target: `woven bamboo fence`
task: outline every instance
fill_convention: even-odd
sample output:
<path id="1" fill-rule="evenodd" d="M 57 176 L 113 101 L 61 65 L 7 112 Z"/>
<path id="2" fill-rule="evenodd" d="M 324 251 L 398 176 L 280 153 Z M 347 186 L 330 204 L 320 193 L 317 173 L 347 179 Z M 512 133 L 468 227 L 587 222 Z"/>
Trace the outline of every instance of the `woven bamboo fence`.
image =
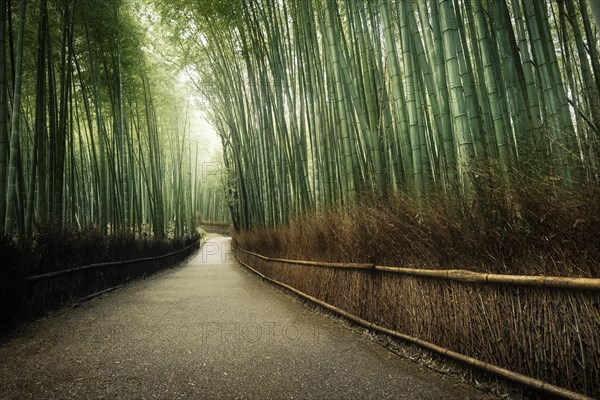
<path id="1" fill-rule="evenodd" d="M 47 310 L 56 309 L 70 302 L 92 297 L 113 289 L 135 279 L 141 278 L 173 266 L 186 258 L 199 248 L 199 240 L 180 250 L 158 256 L 93 264 L 26 277 L 17 312 L 18 318 L 26 318 L 38 315 Z"/>
<path id="2" fill-rule="evenodd" d="M 395 336 L 490 373 L 533 388 L 544 395 L 576 399 L 600 397 L 600 279 L 486 274 L 463 270 L 430 270 L 381 266 L 369 264 L 324 263 L 311 261 L 276 259 L 238 249 L 235 253 L 241 262 L 263 276 L 363 325 Z"/>

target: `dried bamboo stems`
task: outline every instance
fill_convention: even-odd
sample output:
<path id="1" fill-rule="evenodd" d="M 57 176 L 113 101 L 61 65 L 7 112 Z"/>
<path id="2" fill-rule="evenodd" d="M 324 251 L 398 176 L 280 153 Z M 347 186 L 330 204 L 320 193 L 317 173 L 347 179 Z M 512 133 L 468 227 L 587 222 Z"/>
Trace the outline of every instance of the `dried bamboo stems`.
<path id="1" fill-rule="evenodd" d="M 255 269 L 235 255 L 240 263 L 264 279 L 277 285 L 285 288 L 299 295 L 304 298 L 344 317 L 362 326 L 409 342 L 441 355 L 478 369 L 498 376 L 510 381 L 530 387 L 544 393 L 566 399 L 581 400 L 592 398 L 522 374 L 480 360 L 451 350 L 422 339 L 393 330 L 368 321 L 358 316 L 317 298 L 268 276 Z M 299 263 L 292 260 L 274 259 L 239 249 L 243 253 L 255 256 L 266 261 L 313 266 L 340 268 L 355 268 L 350 264 L 342 264 L 309 262 Z M 433 277 L 453 279 L 441 274 Z M 465 281 L 473 282 L 472 276 L 467 276 Z M 460 275 L 456 275 L 454 281 L 463 279 Z M 403 272 L 394 268 L 388 272 Z M 482 275 L 494 275 L 492 274 L 478 274 L 470 272 L 471 274 Z M 505 281 L 511 283 L 515 281 L 509 279 Z M 447 271 L 431 271 L 435 272 L 449 272 Z M 491 282 L 486 279 L 481 282 Z M 560 286 L 563 287 L 572 288 L 572 286 Z M 479 282 L 481 277 L 474 281 Z M 520 277 L 516 278 L 532 278 L 530 277 Z M 431 275 L 418 275 L 422 276 L 433 276 Z"/>

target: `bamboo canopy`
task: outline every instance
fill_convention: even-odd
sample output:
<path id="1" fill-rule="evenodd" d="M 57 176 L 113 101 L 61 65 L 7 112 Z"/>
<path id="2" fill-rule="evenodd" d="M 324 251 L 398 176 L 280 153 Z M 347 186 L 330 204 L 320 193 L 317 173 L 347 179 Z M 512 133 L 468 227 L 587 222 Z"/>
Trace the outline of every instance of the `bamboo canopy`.
<path id="1" fill-rule="evenodd" d="M 595 1 L 573 0 L 550 1 L 518 0 L 482 1 L 425 0 L 416 2 L 395 0 L 329 0 L 317 1 L 232 1 L 199 8 L 177 1 L 183 11 L 173 12 L 171 2 L 159 2 L 158 8 L 174 27 L 195 37 L 185 44 L 198 53 L 192 64 L 200 77 L 200 88 L 210 104 L 210 118 L 223 141 L 227 200 L 236 228 L 275 227 L 309 211 L 353 204 L 358 193 L 406 193 L 421 202 L 431 192 L 460 197 L 467 209 L 479 177 L 473 170 L 478 163 L 497 169 L 508 182 L 511 170 L 564 187 L 598 184 L 600 116 L 600 62 L 594 15 L 598 8 Z M 189 32 L 190 23 L 198 30 Z"/>

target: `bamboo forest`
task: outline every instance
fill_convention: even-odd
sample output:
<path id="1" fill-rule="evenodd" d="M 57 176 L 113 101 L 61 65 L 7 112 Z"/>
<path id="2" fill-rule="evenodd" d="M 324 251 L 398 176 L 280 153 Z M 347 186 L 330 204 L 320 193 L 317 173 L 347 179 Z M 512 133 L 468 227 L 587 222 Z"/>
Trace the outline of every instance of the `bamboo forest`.
<path id="1" fill-rule="evenodd" d="M 193 228 L 196 212 L 218 192 L 217 185 L 200 189 L 201 160 L 201 143 L 190 135 L 190 104 L 177 89 L 176 75 L 162 71 L 158 61 L 143 54 L 143 27 L 134 21 L 133 5 L 102 1 L 51 1 L 2 2 L 0 65 L 0 191 L 0 224 L 7 236 L 15 232 L 30 238 L 36 226 L 50 221 L 83 227 L 93 224 L 103 231 L 136 230 L 150 229 L 155 236 L 164 236 L 171 222 L 176 235 Z M 216 219 L 228 220 L 215 206 L 208 213 Z"/>
<path id="2" fill-rule="evenodd" d="M 474 189 L 471 165 L 482 160 L 505 172 L 515 169 L 537 177 L 548 177 L 566 185 L 590 185 L 597 181 L 600 69 L 596 25 L 586 1 L 480 1 L 329 1 L 286 1 L 276 5 L 265 2 L 176 2 L 165 11 L 179 36 L 179 44 L 200 75 L 203 89 L 209 99 L 213 124 L 225 142 L 223 158 L 236 177 L 234 221 L 245 229 L 257 226 L 275 226 L 287 222 L 291 216 L 332 204 L 347 205 L 361 191 L 376 192 L 402 191 L 420 200 L 435 188 L 461 196 L 467 203 Z"/>
<path id="3" fill-rule="evenodd" d="M 0 0 L 0 398 L 368 398 L 593 399 L 600 394 L 600 0 Z M 27 343 L 58 343 L 37 352 Z"/>

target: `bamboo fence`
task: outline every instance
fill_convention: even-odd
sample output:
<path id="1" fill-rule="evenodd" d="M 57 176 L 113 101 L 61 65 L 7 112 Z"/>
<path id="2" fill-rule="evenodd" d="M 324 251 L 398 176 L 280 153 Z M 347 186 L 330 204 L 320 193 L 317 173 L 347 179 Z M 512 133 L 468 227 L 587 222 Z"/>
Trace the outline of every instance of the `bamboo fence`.
<path id="1" fill-rule="evenodd" d="M 401 339 L 483 371 L 532 388 L 542 394 L 570 399 L 590 399 L 600 396 L 600 306 L 600 279 L 490 274 L 463 270 L 430 270 L 351 263 L 331 263 L 273 258 L 236 248 L 236 255 L 241 263 L 263 277 L 363 326 Z"/>
<path id="2" fill-rule="evenodd" d="M 25 285 L 20 296 L 21 300 L 15 313 L 17 318 L 21 319 L 33 317 L 41 314 L 47 310 L 56 309 L 72 301 L 82 301 L 99 295 L 115 289 L 132 280 L 146 276 L 172 266 L 183 260 L 199 247 L 199 239 L 180 250 L 157 256 L 93 264 L 25 277 Z"/>
<path id="3" fill-rule="evenodd" d="M 563 277 L 549 276 L 517 275 L 509 275 L 486 273 L 480 273 L 463 269 L 441 270 L 407 268 L 388 266 L 379 266 L 374 264 L 354 263 L 332 263 L 312 261 L 273 258 L 251 252 L 238 248 L 238 250 L 246 254 L 252 255 L 267 261 L 276 262 L 287 264 L 332 268 L 361 269 L 374 270 L 409 275 L 452 280 L 460 282 L 481 283 L 486 283 L 504 285 L 527 286 L 566 289 L 600 291 L 600 278 Z"/>

